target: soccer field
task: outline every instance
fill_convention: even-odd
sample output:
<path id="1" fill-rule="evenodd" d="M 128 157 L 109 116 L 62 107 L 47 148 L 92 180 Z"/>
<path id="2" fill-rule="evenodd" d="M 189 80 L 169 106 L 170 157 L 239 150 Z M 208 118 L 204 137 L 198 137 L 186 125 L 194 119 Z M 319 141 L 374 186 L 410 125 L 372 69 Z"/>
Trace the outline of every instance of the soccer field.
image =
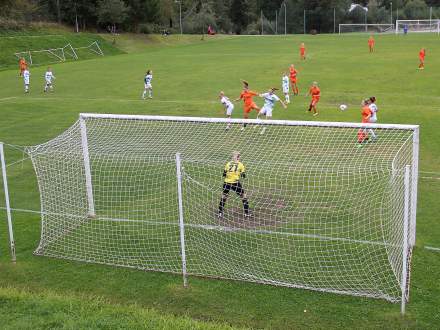
<path id="1" fill-rule="evenodd" d="M 0 71 L 0 141 L 6 142 L 6 156 L 8 164 L 18 163 L 8 167 L 11 202 L 14 209 L 39 210 L 39 196 L 35 175 L 29 160 L 21 161 L 25 157 L 18 146 L 29 146 L 43 143 L 61 134 L 77 120 L 79 112 L 224 117 L 217 95 L 221 89 L 232 99 L 239 95 L 241 88 L 240 78 L 249 81 L 253 90 L 262 91 L 281 84 L 281 75 L 292 62 L 297 66 L 300 92 L 285 111 L 277 104 L 273 119 L 308 120 L 360 122 L 360 100 L 373 95 L 377 97 L 379 123 L 420 124 L 420 172 L 416 246 L 413 257 L 410 300 L 405 317 L 401 318 L 399 306 L 385 301 L 240 282 L 189 277 L 189 289 L 183 289 L 180 276 L 38 257 L 31 255 L 38 244 L 40 232 L 39 214 L 13 212 L 17 249 L 17 265 L 9 263 L 6 227 L 0 228 L 0 286 L 42 294 L 52 292 L 72 299 L 84 296 L 89 299 L 103 297 L 115 304 L 134 304 L 167 313 L 189 316 L 200 320 L 224 322 L 233 326 L 280 328 L 433 328 L 440 323 L 439 283 L 440 253 L 424 247 L 440 248 L 440 227 L 438 223 L 440 183 L 440 137 L 438 122 L 440 118 L 440 95 L 438 85 L 440 77 L 440 47 L 438 35 L 376 36 L 376 53 L 368 54 L 367 35 L 340 36 L 338 35 L 256 37 L 217 36 L 200 42 L 198 36 L 183 43 L 151 45 L 133 47 L 129 40 L 121 40 L 116 44 L 130 48 L 130 53 L 91 60 L 52 65 L 56 77 L 54 93 L 43 94 L 43 75 L 46 67 L 31 68 L 31 93 L 25 96 L 17 70 Z M 322 92 L 319 118 L 314 118 L 306 111 L 309 100 L 305 95 L 312 81 L 318 81 Z M 154 71 L 154 99 L 140 100 L 146 68 Z M 419 72 L 417 54 L 421 47 L 427 48 L 426 70 Z M 299 61 L 298 46 L 304 40 L 309 53 L 306 61 Z M 242 118 L 241 104 L 237 103 L 232 118 Z M 239 139 L 244 139 L 237 126 L 230 131 Z M 97 240 L 94 248 L 112 248 Z M 177 229 L 165 230 L 177 240 Z M 348 104 L 346 112 L 339 110 L 339 104 Z M 242 255 L 242 263 L 253 256 Z M 367 268 L 361 276 L 369 277 Z M 0 206 L 5 206 L 2 194 Z M 232 257 L 236 251 L 228 251 Z"/>

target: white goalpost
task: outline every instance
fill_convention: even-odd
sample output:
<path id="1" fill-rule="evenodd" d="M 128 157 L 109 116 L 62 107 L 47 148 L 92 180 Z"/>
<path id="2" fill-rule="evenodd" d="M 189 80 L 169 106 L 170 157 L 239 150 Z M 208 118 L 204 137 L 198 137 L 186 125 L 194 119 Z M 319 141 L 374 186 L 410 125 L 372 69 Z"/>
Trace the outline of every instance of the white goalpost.
<path id="1" fill-rule="evenodd" d="M 12 262 L 16 262 L 15 242 L 14 238 L 12 220 L 9 193 L 7 177 L 6 168 L 6 164 L 4 150 L 4 146 L 2 142 L 0 142 L 0 165 L 2 174 L 3 188 L 4 197 L 5 201 L 6 217 L 8 229 L 9 241 L 10 250 Z"/>
<path id="2" fill-rule="evenodd" d="M 81 114 L 78 122 L 58 137 L 41 145 L 26 148 L 35 168 L 40 192 L 42 216 L 41 240 L 34 254 L 52 257 L 147 270 L 182 274 L 186 286 L 188 276 L 221 278 L 383 299 L 401 303 L 402 313 L 409 298 L 410 262 L 415 239 L 418 163 L 418 125 L 363 124 L 330 122 L 272 121 L 187 117 Z M 222 173 L 233 151 L 239 151 L 247 174 L 241 182 L 249 204 L 250 216 L 244 216 L 242 200 L 231 190 L 220 218 L 218 214 L 224 192 Z M 359 130 L 374 129 L 379 139 L 359 149 L 357 139 Z M 242 133 L 239 128 L 244 122 L 250 127 Z M 261 125 L 266 128 L 264 135 L 260 134 Z M 225 130 L 227 123 L 233 124 L 231 129 Z"/>
<path id="3" fill-rule="evenodd" d="M 426 19 L 422 20 L 396 20 L 395 34 L 401 33 L 405 33 L 405 31 L 409 33 L 435 33 L 440 34 L 440 19 Z"/>
<path id="4" fill-rule="evenodd" d="M 93 42 L 87 46 L 79 47 L 75 48 L 75 50 L 86 50 L 94 53 L 101 56 L 104 56 L 104 54 L 97 41 L 95 41 Z"/>
<path id="5" fill-rule="evenodd" d="M 348 33 L 393 33 L 394 31 L 394 24 L 339 24 L 339 34 Z"/>
<path id="6" fill-rule="evenodd" d="M 52 63 L 63 62 L 67 59 L 73 59 L 77 60 L 78 57 L 74 49 L 70 43 L 62 47 L 56 48 L 37 50 L 30 50 L 21 52 L 17 52 L 14 54 L 18 59 L 25 58 L 28 64 L 33 65 L 48 63 Z"/>

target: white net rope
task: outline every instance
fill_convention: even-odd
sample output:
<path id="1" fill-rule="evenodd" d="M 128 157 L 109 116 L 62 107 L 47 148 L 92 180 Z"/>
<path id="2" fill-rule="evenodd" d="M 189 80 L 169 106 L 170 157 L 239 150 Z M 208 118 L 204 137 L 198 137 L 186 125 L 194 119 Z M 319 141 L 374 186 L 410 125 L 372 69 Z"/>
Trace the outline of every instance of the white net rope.
<path id="1" fill-rule="evenodd" d="M 224 122 L 210 122 L 85 118 L 96 217 L 88 217 L 88 203 L 82 142 L 79 122 L 58 137 L 44 144 L 27 149 L 36 170 L 41 195 L 42 221 L 41 241 L 35 253 L 40 255 L 149 270 L 182 273 L 175 153 L 181 153 L 185 248 L 188 274 L 248 281 L 386 299 L 395 302 L 400 300 L 401 293 L 404 196 L 403 172 L 405 165 L 412 165 L 413 131 L 401 129 L 375 129 L 378 140 L 357 148 L 357 128 L 269 125 L 263 135 L 260 127 L 249 126 L 242 133 L 236 123 L 228 131 Z M 229 194 L 222 219 L 217 217 L 223 186 L 223 168 L 234 150 L 240 151 L 247 175 L 242 184 L 248 198 L 251 217 L 244 217 L 242 201 L 232 190 Z"/>

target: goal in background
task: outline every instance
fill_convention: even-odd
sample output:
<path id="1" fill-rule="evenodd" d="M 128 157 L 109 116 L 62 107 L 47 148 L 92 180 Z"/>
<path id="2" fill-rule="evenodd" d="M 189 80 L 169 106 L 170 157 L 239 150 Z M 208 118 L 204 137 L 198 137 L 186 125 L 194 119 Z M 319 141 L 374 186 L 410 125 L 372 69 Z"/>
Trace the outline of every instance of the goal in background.
<path id="1" fill-rule="evenodd" d="M 394 31 L 394 25 L 392 24 L 339 24 L 339 34 L 346 33 L 393 33 Z"/>
<path id="2" fill-rule="evenodd" d="M 186 282 L 187 275 L 222 278 L 384 299 L 402 303 L 402 311 L 408 298 L 411 251 L 415 241 L 418 159 L 418 126 L 366 124 L 375 130 L 380 139 L 357 149 L 357 131 L 366 128 L 365 124 L 283 121 L 264 122 L 266 133 L 260 134 L 260 127 L 252 128 L 259 120 L 249 120 L 249 129 L 239 132 L 240 119 L 232 120 L 233 129 L 225 130 L 227 119 L 176 117 L 83 114 L 78 122 L 58 137 L 44 144 L 27 148 L 35 169 L 41 194 L 42 227 L 40 243 L 34 254 L 95 263 L 182 274 Z M 234 150 L 240 151 L 247 170 L 243 185 L 249 200 L 251 217 L 244 217 L 240 199 L 231 191 L 222 219 L 216 216 L 222 192 L 223 168 Z"/>
<path id="3" fill-rule="evenodd" d="M 24 58 L 28 64 L 32 65 L 36 65 L 48 63 L 52 63 L 63 62 L 67 59 L 79 59 L 74 49 L 70 43 L 62 47 L 49 49 L 37 50 L 31 50 L 20 52 L 15 53 L 15 56 L 19 59 Z"/>
<path id="4" fill-rule="evenodd" d="M 76 47 L 75 50 L 81 58 L 88 58 L 92 55 L 94 56 L 98 55 L 100 56 L 104 56 L 104 54 L 97 41 L 95 41 L 90 44 L 86 46 L 80 47 Z"/>
<path id="5" fill-rule="evenodd" d="M 395 34 L 404 33 L 405 27 L 409 33 L 417 32 L 420 33 L 435 33 L 440 34 L 440 19 L 427 19 L 423 20 L 397 20 L 396 23 Z"/>

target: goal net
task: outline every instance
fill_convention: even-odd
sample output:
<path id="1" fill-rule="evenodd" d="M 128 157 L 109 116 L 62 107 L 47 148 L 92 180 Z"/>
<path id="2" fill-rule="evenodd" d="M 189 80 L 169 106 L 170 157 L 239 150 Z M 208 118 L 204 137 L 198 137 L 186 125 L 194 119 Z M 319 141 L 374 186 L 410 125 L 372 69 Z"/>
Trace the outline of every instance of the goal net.
<path id="1" fill-rule="evenodd" d="M 392 24 L 339 24 L 339 34 L 346 33 L 393 33 L 394 31 L 394 25 Z"/>
<path id="2" fill-rule="evenodd" d="M 396 26 L 395 33 L 403 33 L 407 32 L 414 33 L 412 32 L 424 33 L 428 33 L 428 32 L 440 34 L 440 19 L 427 19 L 425 20 L 396 20 Z"/>
<path id="3" fill-rule="evenodd" d="M 78 59 L 77 55 L 74 49 L 70 43 L 62 47 L 56 48 L 37 50 L 31 50 L 20 52 L 15 53 L 15 56 L 20 59 L 20 58 L 24 58 L 28 64 L 33 65 L 47 64 L 52 63 L 63 62 L 69 59 Z"/>
<path id="4" fill-rule="evenodd" d="M 90 58 L 98 56 L 104 56 L 104 54 L 102 50 L 97 41 L 95 41 L 90 44 L 86 46 L 74 48 L 80 58 Z"/>
<path id="5" fill-rule="evenodd" d="M 279 121 L 263 122 L 266 129 L 263 135 L 257 120 L 249 120 L 247 128 L 240 133 L 241 119 L 231 120 L 232 128 L 226 131 L 227 119 L 205 118 L 82 114 L 78 122 L 58 137 L 44 144 L 27 148 L 35 169 L 41 194 L 42 227 L 40 243 L 34 254 L 88 262 L 189 275 L 230 279 L 353 295 L 380 298 L 393 302 L 406 301 L 408 294 L 409 263 L 415 232 L 418 143 L 418 126 L 366 124 L 379 136 L 375 142 L 358 147 L 357 136 L 363 124 Z M 223 189 L 223 171 L 233 151 L 239 151 L 247 175 L 241 182 L 249 203 L 250 217 L 244 217 L 242 199 L 231 190 L 224 206 L 223 218 L 217 216 Z"/>

